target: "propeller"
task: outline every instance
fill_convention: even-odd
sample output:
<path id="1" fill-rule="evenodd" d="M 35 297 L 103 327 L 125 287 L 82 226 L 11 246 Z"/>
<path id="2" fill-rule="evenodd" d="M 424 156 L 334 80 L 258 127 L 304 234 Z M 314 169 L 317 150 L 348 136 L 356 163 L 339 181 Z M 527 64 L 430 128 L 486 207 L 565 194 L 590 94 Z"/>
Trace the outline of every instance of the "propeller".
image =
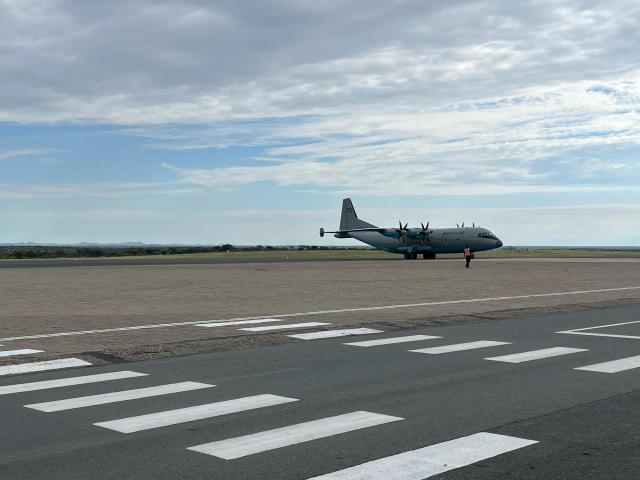
<path id="1" fill-rule="evenodd" d="M 408 233 L 407 226 L 408 228 L 408 223 L 405 223 L 404 228 L 401 221 L 399 221 L 399 228 L 394 229 L 398 234 L 398 243 L 399 241 L 400 243 L 401 239 L 406 246 L 406 237 Z"/>
<path id="2" fill-rule="evenodd" d="M 429 233 L 430 233 L 429 228 L 429 222 L 430 224 L 429 220 L 426 225 L 426 227 L 422 222 L 421 224 L 422 232 L 421 230 L 420 234 L 422 237 L 422 241 L 423 245 L 427 240 L 430 244 Z"/>

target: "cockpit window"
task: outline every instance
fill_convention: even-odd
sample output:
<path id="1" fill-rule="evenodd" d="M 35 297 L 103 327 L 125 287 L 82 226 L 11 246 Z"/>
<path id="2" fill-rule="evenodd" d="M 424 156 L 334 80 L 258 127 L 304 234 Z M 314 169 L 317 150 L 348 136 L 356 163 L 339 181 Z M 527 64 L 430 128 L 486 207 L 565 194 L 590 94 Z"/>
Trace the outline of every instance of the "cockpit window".
<path id="1" fill-rule="evenodd" d="M 498 239 L 495 235 L 490 232 L 481 232 L 477 235 L 482 238 L 486 238 L 495 240 L 499 240 Z"/>

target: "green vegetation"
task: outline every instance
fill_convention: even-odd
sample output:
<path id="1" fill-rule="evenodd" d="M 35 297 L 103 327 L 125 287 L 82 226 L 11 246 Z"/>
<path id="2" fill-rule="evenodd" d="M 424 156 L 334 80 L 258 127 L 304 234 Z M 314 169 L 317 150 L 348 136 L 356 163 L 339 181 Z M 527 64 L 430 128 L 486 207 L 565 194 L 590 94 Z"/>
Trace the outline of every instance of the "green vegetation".
<path id="1" fill-rule="evenodd" d="M 325 251 L 346 250 L 342 248 L 336 248 L 321 246 L 261 246 L 263 245 L 237 247 L 229 244 L 210 246 L 174 246 L 152 245 L 130 246 L 42 246 L 36 245 L 0 246 L 0 259 L 40 259 L 73 258 L 137 257 L 177 255 L 192 255 L 249 252 L 270 252 Z M 359 248 L 353 246 L 354 250 Z"/>
<path id="2" fill-rule="evenodd" d="M 178 246 L 154 245 L 98 246 L 94 245 L 64 246 L 50 246 L 24 245 L 14 246 L 0 245 L 0 259 L 51 259 L 64 258 L 103 259 L 127 257 L 147 258 L 160 256 L 164 258 L 219 258 L 223 257 L 248 258 L 360 258 L 394 258 L 392 254 L 365 247 L 296 246 L 234 246 L 230 244 L 212 246 Z M 640 248 L 626 247 L 504 247 L 496 250 L 478 253 L 478 258 L 564 257 L 640 257 Z M 458 258 L 459 254 L 439 255 L 439 258 Z"/>

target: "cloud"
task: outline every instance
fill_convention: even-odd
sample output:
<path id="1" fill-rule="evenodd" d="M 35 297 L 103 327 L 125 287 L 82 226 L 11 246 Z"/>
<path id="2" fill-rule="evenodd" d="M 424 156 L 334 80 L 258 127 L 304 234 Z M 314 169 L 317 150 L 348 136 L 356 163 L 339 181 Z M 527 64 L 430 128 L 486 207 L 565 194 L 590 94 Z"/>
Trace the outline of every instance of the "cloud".
<path id="1" fill-rule="evenodd" d="M 387 1 L 307 2 L 283 0 L 255 3 L 229 0 L 212 3 L 199 0 L 81 2 L 57 1 L 18 2 L 3 0 L 0 21 L 0 53 L 3 59 L 3 93 L 0 97 L 0 119 L 7 121 L 53 121 L 90 119 L 103 122 L 128 124 L 145 123 L 189 122 L 344 112 L 362 106 L 402 109 L 506 95 L 531 87 L 610 78 L 628 72 L 636 64 L 635 48 L 640 42 L 638 4 L 631 0 L 606 3 L 587 0 L 543 1 L 512 4 L 503 2 Z"/>
<path id="2" fill-rule="evenodd" d="M 16 185 L 12 184 L 0 184 L 0 200 L 18 200 L 52 198 L 67 198 L 74 199 L 97 198 L 110 198 L 157 195 L 176 196 L 185 196 L 200 195 L 205 192 L 199 188 L 186 188 L 173 182 L 107 182 L 95 183 L 63 184 L 55 184 L 51 185 L 39 184 Z"/>
<path id="3" fill-rule="evenodd" d="M 26 213 L 34 220 L 26 224 L 17 222 L 26 212 L 0 211 L 0 222 L 14 226 L 3 238 L 3 242 L 33 241 L 62 243 L 142 241 L 149 243 L 256 244 L 270 245 L 297 244 L 326 245 L 363 245 L 353 240 L 342 240 L 327 236 L 320 238 L 318 234 L 319 227 L 332 228 L 337 226 L 340 212 L 338 202 L 335 209 L 280 209 L 272 210 L 252 209 L 218 212 L 195 212 L 189 215 L 150 208 L 142 209 L 115 209 L 31 210 Z M 359 217 L 381 226 L 393 226 L 400 219 L 414 226 L 428 219 L 435 228 L 452 226 L 462 221 L 480 223 L 484 228 L 489 228 L 508 245 L 637 245 L 640 240 L 640 204 L 587 204 L 574 206 L 513 208 L 506 207 L 477 208 L 472 206 L 463 208 L 392 208 L 374 209 L 355 202 Z"/>
<path id="4" fill-rule="evenodd" d="M 206 168 L 191 168 L 165 162 L 164 166 L 176 172 L 184 183 L 215 189 L 232 189 L 258 182 L 271 182 L 281 186 L 317 187 L 340 193 L 376 195 L 473 195 L 536 192 L 570 192 L 633 189 L 640 177 L 640 121 L 640 70 L 626 75 L 635 81 L 613 79 L 606 83 L 583 81 L 523 93 L 517 96 L 459 102 L 428 109 L 418 107 L 401 111 L 371 112 L 368 108 L 354 109 L 345 114 L 315 116 L 254 127 L 249 123 L 239 123 L 237 130 L 196 127 L 192 130 L 181 129 L 172 135 L 162 126 L 160 137 L 166 142 L 162 148 L 223 148 L 246 144 L 247 130 L 253 131 L 252 142 L 265 147 L 260 159 L 270 161 L 259 165 Z M 154 127 L 148 127 L 141 135 L 153 138 Z"/>
<path id="5" fill-rule="evenodd" d="M 20 2 L 4 0 L 0 28 L 0 53 L 3 59 L 3 90 L 0 94 L 0 122 L 103 122 L 125 126 L 118 133 L 145 138 L 147 148 L 182 153 L 254 146 L 264 150 L 225 168 L 200 164 L 197 168 L 163 157 L 186 188 L 228 190 L 263 181 L 308 190 L 396 196 L 421 194 L 466 195 L 497 193 L 582 191 L 630 188 L 640 177 L 638 154 L 631 151 L 640 143 L 640 78 L 635 51 L 640 41 L 640 9 L 634 1 L 604 3 L 585 0 L 543 1 L 512 4 L 497 1 L 303 2 L 285 0 L 265 2 L 258 8 L 250 2 L 158 1 L 68 2 Z"/>
<path id="6" fill-rule="evenodd" d="M 20 157 L 29 156 L 36 156 L 45 155 L 53 153 L 58 153 L 62 150 L 54 149 L 18 149 L 16 150 L 0 151 L 0 161 L 7 160 Z"/>

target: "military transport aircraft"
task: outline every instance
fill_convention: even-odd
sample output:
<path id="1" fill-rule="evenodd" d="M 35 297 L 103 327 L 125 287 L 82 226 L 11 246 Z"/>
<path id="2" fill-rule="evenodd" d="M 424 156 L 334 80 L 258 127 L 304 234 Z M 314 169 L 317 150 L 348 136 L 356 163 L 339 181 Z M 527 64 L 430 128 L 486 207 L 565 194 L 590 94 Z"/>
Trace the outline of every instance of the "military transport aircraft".
<path id="1" fill-rule="evenodd" d="M 421 223 L 421 228 L 408 228 L 408 224 L 403 225 L 400 221 L 398 227 L 390 228 L 380 228 L 359 219 L 358 218 L 350 198 L 343 200 L 339 231 L 325 231 L 323 227 L 319 230 L 321 238 L 327 233 L 333 233 L 336 238 L 353 238 L 381 250 L 393 253 L 403 254 L 405 259 L 416 259 L 420 253 L 426 259 L 434 259 L 438 253 L 462 253 L 468 244 L 473 252 L 489 250 L 501 247 L 503 243 L 500 239 L 487 229 L 474 226 L 465 228 L 464 223 L 456 228 L 429 229 L 429 222 L 425 225 Z"/>

